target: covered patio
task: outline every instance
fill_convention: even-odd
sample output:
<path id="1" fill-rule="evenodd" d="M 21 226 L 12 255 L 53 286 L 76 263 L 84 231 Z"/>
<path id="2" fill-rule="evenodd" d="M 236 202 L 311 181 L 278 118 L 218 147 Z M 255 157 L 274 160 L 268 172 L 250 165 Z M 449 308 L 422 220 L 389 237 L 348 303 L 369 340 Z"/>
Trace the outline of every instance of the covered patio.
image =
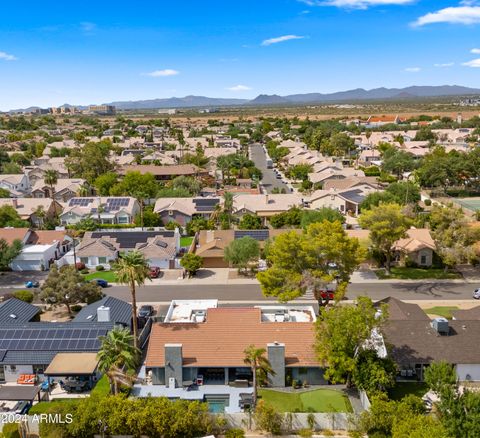
<path id="1" fill-rule="evenodd" d="M 56 382 L 60 388 L 60 393 L 82 393 L 91 390 L 99 376 L 98 370 L 98 361 L 96 353 L 57 353 L 56 355 L 44 373 L 47 378 L 48 384 L 48 388 L 52 395 L 58 395 L 59 389 L 55 387 L 52 391 L 52 387 Z"/>
<path id="2" fill-rule="evenodd" d="M 31 406 L 35 401 L 41 401 L 41 388 L 37 385 L 30 386 L 18 385 L 2 385 L 0 388 L 0 412 L 16 412 L 29 405 Z M 25 405 L 20 406 L 20 402 Z"/>

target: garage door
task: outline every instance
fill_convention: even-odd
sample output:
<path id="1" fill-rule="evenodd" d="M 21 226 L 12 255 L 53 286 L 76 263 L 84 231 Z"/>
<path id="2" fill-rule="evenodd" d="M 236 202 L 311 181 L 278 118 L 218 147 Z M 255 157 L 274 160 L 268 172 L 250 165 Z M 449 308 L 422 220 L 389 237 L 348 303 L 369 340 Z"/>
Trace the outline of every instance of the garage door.
<path id="1" fill-rule="evenodd" d="M 229 266 L 228 262 L 219 257 L 218 258 L 214 257 L 205 257 L 204 260 L 203 267 L 206 268 L 225 268 Z"/>
<path id="2" fill-rule="evenodd" d="M 42 266 L 40 261 L 26 260 L 16 260 L 18 261 L 13 261 L 11 265 L 13 271 L 41 271 Z"/>

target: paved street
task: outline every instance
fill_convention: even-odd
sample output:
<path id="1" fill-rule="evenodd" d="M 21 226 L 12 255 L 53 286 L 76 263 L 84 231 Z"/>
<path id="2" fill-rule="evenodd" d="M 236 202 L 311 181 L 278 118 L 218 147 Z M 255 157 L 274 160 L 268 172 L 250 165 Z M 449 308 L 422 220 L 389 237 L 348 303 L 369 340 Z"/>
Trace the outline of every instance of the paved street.
<path id="1" fill-rule="evenodd" d="M 476 285 L 466 283 L 437 283 L 433 282 L 403 283 L 380 283 L 351 284 L 347 293 L 347 299 L 353 299 L 360 295 L 366 295 L 376 300 L 391 296 L 407 300 L 463 300 L 472 298 L 472 292 Z M 137 297 L 139 302 L 167 302 L 173 299 L 192 299 L 196 298 L 215 299 L 225 302 L 251 302 L 274 301 L 263 296 L 258 285 L 252 284 L 231 284 L 227 285 L 170 285 L 148 286 L 139 289 Z M 128 300 L 130 295 L 128 287 L 122 286 L 113 286 L 104 290 L 107 294 Z"/>
<path id="2" fill-rule="evenodd" d="M 252 161 L 254 161 L 256 167 L 260 169 L 263 175 L 261 183 L 270 194 L 274 188 L 282 189 L 283 187 L 288 193 L 290 190 L 286 184 L 281 180 L 276 178 L 276 174 L 274 173 L 273 169 L 268 169 L 266 165 L 266 156 L 265 152 L 263 148 L 260 144 L 254 144 L 250 146 L 251 156 Z"/>

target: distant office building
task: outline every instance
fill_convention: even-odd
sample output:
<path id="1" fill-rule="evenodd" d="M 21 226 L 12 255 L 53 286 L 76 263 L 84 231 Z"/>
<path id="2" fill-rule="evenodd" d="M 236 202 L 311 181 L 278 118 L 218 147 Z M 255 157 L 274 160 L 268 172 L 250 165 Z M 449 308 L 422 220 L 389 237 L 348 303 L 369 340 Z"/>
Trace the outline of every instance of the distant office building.
<path id="1" fill-rule="evenodd" d="M 176 114 L 177 110 L 175 109 L 159 109 L 158 111 L 158 115 L 159 114 L 173 115 Z"/>
<path id="2" fill-rule="evenodd" d="M 91 105 L 87 108 L 89 112 L 101 115 L 112 115 L 116 113 L 116 107 L 112 105 Z"/>
<path id="3" fill-rule="evenodd" d="M 53 107 L 49 108 L 49 112 L 52 114 L 73 114 L 77 112 L 77 110 L 75 107 L 69 106 L 63 106 L 59 107 Z"/>

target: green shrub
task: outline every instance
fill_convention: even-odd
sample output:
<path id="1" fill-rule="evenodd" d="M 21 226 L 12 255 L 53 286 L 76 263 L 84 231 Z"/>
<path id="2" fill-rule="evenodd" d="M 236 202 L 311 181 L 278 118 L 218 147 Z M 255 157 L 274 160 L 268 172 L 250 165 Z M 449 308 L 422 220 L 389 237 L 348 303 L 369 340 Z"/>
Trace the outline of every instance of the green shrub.
<path id="1" fill-rule="evenodd" d="M 34 298 L 34 294 L 32 291 L 26 290 L 20 290 L 15 292 L 14 291 L 13 296 L 16 298 L 20 300 L 28 303 L 32 303 Z"/>
<path id="2" fill-rule="evenodd" d="M 424 203 L 426 206 L 431 206 L 432 202 L 431 199 L 426 199 L 425 198 Z"/>
<path id="3" fill-rule="evenodd" d="M 81 274 L 87 274 L 89 273 L 89 269 L 88 268 L 84 268 L 86 269 L 82 269 L 81 272 L 80 270 Z"/>
<path id="4" fill-rule="evenodd" d="M 307 428 L 303 428 L 299 430 L 298 429 L 297 435 L 303 438 L 311 438 L 313 435 L 313 433 L 311 429 Z"/>
<path id="5" fill-rule="evenodd" d="M 82 308 L 82 306 L 78 304 L 75 304 L 70 307 L 72 311 L 72 312 L 76 313 L 80 311 Z"/>
<path id="6" fill-rule="evenodd" d="M 256 426 L 260 430 L 268 432 L 274 435 L 280 435 L 283 423 L 283 417 L 277 412 L 273 406 L 267 404 L 262 400 L 260 400 L 257 405 L 254 414 L 254 418 Z"/>
<path id="7" fill-rule="evenodd" d="M 226 438 L 243 438 L 245 437 L 245 433 L 243 429 L 237 428 L 233 429 L 231 429 L 226 432 L 225 437 Z"/>
<path id="8" fill-rule="evenodd" d="M 18 424 L 16 423 L 8 423 L 3 426 L 2 434 L 3 433 L 1 436 L 5 438 L 20 438 L 20 434 L 18 430 Z"/>
<path id="9" fill-rule="evenodd" d="M 96 265 L 96 271 L 104 271 L 105 269 L 106 268 L 102 265 L 98 265 L 97 267 Z"/>

